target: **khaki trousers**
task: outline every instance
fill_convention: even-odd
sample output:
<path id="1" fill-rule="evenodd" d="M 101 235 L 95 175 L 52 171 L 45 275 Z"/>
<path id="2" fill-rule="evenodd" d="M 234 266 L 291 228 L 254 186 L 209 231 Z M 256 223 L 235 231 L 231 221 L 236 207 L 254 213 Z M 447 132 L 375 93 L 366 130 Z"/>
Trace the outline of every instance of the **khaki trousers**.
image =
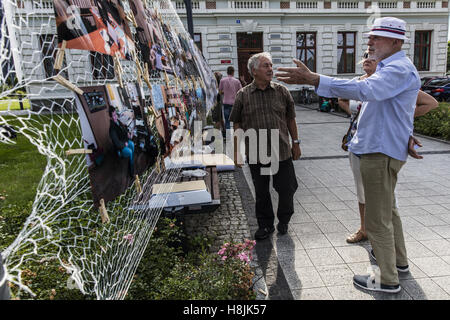
<path id="1" fill-rule="evenodd" d="M 397 175 L 405 162 L 394 159 L 386 155 L 379 153 L 365 154 L 361 156 L 360 168 L 365 192 L 365 224 L 366 232 L 371 243 L 381 274 L 381 283 L 387 285 L 395 285 L 399 284 L 398 275 L 396 265 L 403 266 L 408 265 L 407 257 L 402 225 L 396 204 L 394 191 L 397 181 Z"/>

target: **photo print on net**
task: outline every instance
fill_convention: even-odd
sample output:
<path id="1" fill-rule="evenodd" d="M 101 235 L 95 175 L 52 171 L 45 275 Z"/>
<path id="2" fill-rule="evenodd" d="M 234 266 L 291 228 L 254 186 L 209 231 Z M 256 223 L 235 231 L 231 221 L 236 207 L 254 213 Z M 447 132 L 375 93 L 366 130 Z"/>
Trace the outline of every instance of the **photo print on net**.
<path id="1" fill-rule="evenodd" d="M 54 5 L 56 20 L 56 24 L 59 46 L 65 39 L 67 48 L 72 49 L 88 50 L 114 56 L 118 53 L 122 59 L 132 60 L 131 52 L 134 48 L 134 43 L 130 29 L 126 21 L 124 9 L 119 1 L 115 0 L 93 0 L 94 5 L 91 5 L 92 2 L 73 0 L 55 0 Z"/>
<path id="2" fill-rule="evenodd" d="M 147 8 L 143 6 L 142 1 L 138 0 L 130 0 L 129 3 L 131 9 L 135 17 L 137 25 L 136 31 L 137 33 L 137 44 L 140 49 L 144 63 L 148 63 L 150 76 L 151 78 L 155 78 L 159 77 L 159 72 L 162 71 L 169 73 L 173 72 L 168 59 L 166 52 L 162 29 L 161 28 L 161 22 L 154 9 L 147 7 Z"/>
<path id="3" fill-rule="evenodd" d="M 113 200 L 124 192 L 133 183 L 135 175 L 140 175 L 155 163 L 158 152 L 158 138 L 154 135 L 145 118 L 147 114 L 145 107 L 141 105 L 137 85 L 129 82 L 125 88 L 121 88 L 116 84 L 108 84 L 104 86 L 81 87 L 84 93 L 77 96 L 77 111 L 79 115 L 82 129 L 83 140 L 87 149 L 92 149 L 93 153 L 86 156 L 92 194 L 94 203 L 98 204 L 101 198 L 106 202 Z"/>

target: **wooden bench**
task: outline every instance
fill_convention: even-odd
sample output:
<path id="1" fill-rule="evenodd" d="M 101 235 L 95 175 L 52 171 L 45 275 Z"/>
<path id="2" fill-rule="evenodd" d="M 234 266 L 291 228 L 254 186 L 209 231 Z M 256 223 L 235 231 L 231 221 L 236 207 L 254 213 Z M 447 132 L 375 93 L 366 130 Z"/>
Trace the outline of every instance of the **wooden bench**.
<path id="1" fill-rule="evenodd" d="M 182 210 L 175 208 L 167 208 L 163 209 L 163 212 L 168 213 L 173 213 L 176 209 L 177 213 L 198 213 L 211 212 L 217 209 L 220 205 L 220 194 L 218 176 L 217 169 L 215 166 L 211 166 L 204 169 L 207 173 L 204 177 L 185 177 L 180 174 L 176 181 L 177 182 L 191 181 L 198 180 L 204 180 L 208 191 L 211 195 L 212 201 L 209 203 L 204 203 L 196 205 L 190 205 L 184 206 Z"/>

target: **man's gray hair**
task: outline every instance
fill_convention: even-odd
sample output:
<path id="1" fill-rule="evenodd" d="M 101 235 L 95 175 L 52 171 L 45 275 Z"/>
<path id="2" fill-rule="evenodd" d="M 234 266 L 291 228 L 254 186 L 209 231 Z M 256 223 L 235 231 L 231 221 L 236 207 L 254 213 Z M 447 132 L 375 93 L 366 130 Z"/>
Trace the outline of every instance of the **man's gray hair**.
<path id="1" fill-rule="evenodd" d="M 259 67 L 260 58 L 264 57 L 268 59 L 272 62 L 272 57 L 270 53 L 266 52 L 260 52 L 262 53 L 258 53 L 250 57 L 248 61 L 248 69 L 251 76 L 253 76 L 252 70 Z"/>

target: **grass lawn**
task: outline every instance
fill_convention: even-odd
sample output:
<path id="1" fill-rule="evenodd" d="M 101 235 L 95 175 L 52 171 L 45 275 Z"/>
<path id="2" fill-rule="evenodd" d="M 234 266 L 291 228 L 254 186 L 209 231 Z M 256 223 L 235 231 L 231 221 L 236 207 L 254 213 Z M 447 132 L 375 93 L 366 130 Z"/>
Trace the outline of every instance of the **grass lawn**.
<path id="1" fill-rule="evenodd" d="M 22 135 L 18 135 L 15 145 L 0 144 L 0 192 L 6 200 L 0 201 L 0 207 L 2 202 L 6 205 L 10 204 L 23 205 L 34 199 L 36 193 L 36 189 L 40 180 L 46 164 L 46 158 L 38 152 L 36 147 L 28 141 L 28 139 Z"/>
<path id="2" fill-rule="evenodd" d="M 35 196 L 37 187 L 44 171 L 47 161 L 46 157 L 39 153 L 35 145 L 31 144 L 25 136 L 19 133 L 14 145 L 0 143 L 0 212 L 2 206 L 12 204 L 20 206 L 27 204 L 29 201 L 33 201 Z M 72 122 L 69 128 L 65 127 L 64 134 L 59 136 L 70 139 L 77 135 L 77 127 L 75 122 Z M 48 124 L 50 119 L 48 116 L 32 116 L 32 118 L 38 121 L 33 123 L 32 125 L 41 129 L 43 124 Z M 67 121 L 74 117 L 78 115 L 65 115 L 60 118 Z M 17 120 L 10 119 L 8 123 L 13 126 L 17 126 Z M 56 126 L 51 127 L 55 135 L 57 130 Z M 54 118 L 55 122 L 59 122 L 58 118 Z"/>
<path id="3" fill-rule="evenodd" d="M 9 99 L 7 100 L 0 100 L 0 111 L 15 110 L 20 110 L 20 104 L 18 99 Z M 30 108 L 30 104 L 28 99 L 24 99 L 23 102 L 23 107 L 24 109 L 28 109 Z"/>

